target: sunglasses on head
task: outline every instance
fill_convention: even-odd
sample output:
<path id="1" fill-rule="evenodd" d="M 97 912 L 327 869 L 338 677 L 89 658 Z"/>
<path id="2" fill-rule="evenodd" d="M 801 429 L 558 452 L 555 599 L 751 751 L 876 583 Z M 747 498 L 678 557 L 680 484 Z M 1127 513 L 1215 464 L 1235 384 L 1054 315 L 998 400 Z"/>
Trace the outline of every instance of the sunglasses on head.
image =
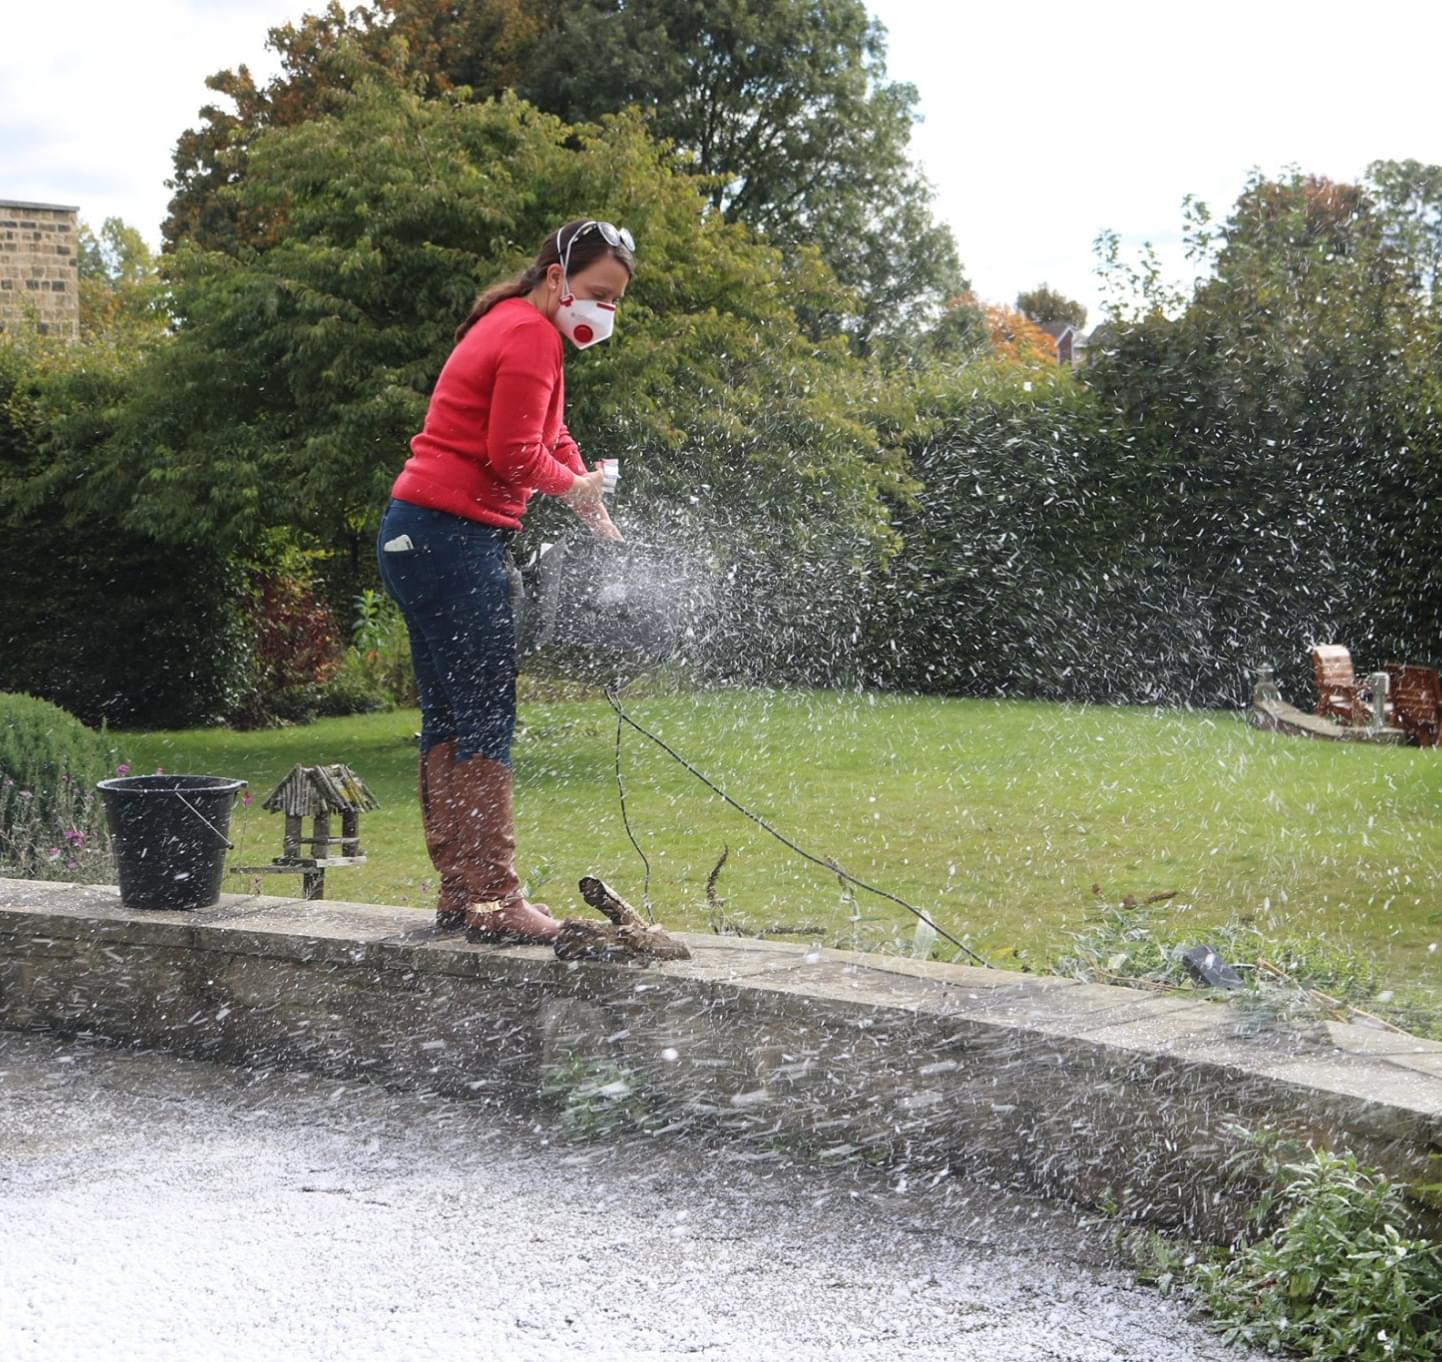
<path id="1" fill-rule="evenodd" d="M 592 230 L 597 231 L 610 246 L 620 246 L 631 252 L 635 252 L 635 241 L 627 228 L 619 228 L 609 222 L 597 220 L 587 220 L 577 229 L 571 239 L 571 245 L 582 235 Z"/>
<path id="2" fill-rule="evenodd" d="M 606 243 L 613 247 L 621 247 L 630 252 L 635 252 L 635 243 L 631 233 L 625 227 L 619 228 L 609 222 L 594 220 L 586 220 L 576 229 L 567 242 L 562 257 L 563 271 L 567 272 L 571 250 L 577 240 L 583 235 L 591 231 L 597 231 Z"/>

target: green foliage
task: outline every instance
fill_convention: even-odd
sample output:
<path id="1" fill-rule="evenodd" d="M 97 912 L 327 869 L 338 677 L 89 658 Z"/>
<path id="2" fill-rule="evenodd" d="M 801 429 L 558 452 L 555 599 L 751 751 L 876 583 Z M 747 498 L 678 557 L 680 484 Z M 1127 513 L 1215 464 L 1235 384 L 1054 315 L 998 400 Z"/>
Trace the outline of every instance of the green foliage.
<path id="1" fill-rule="evenodd" d="M 105 733 L 91 730 L 56 705 L 28 695 L 0 692 L 0 874 L 24 878 L 100 879 L 109 868 L 103 817 L 94 788 L 97 781 L 114 774 L 112 748 Z"/>
<path id="2" fill-rule="evenodd" d="M 568 1137 L 582 1143 L 655 1131 L 666 1122 L 654 1095 L 650 1094 L 638 1075 L 616 1063 L 590 1060 L 582 1056 L 574 1056 L 549 1066 L 541 1084 L 541 1097 L 559 1107 L 561 1127 Z"/>
<path id="3" fill-rule="evenodd" d="M 1142 700 L 1160 698 L 1190 660 L 1186 635 L 1166 636 L 1167 669 L 1150 664 L 1163 641 L 1142 622 L 1166 629 L 1165 583 L 1144 595 L 1136 582 L 1151 565 L 1130 559 L 1124 549 L 1131 509 L 1094 471 L 1110 435 L 1096 400 L 1061 371 L 975 364 L 960 370 L 932 367 L 911 375 L 918 420 L 910 431 L 912 473 L 921 489 L 895 522 L 904 547 L 887 575 L 872 582 L 868 605 L 879 679 L 912 689 L 956 693 Z"/>
<path id="4" fill-rule="evenodd" d="M 277 721 L 300 722 L 321 712 L 320 699 L 341 665 L 342 647 L 339 630 L 318 584 L 313 554 L 304 550 L 292 535 L 278 531 L 267 534 L 245 565 L 249 585 L 245 597 L 249 628 L 254 640 L 250 687 L 237 720 L 249 728 Z"/>
<path id="5" fill-rule="evenodd" d="M 355 613 L 352 628 L 352 647 L 342 666 L 354 669 L 371 692 L 390 704 L 413 706 L 417 703 L 416 685 L 407 627 L 399 608 L 391 598 L 382 591 L 366 588 L 354 601 Z"/>
<path id="6" fill-rule="evenodd" d="M 1174 1290 L 1186 1285 L 1191 1271 L 1198 1261 L 1197 1253 L 1155 1231 L 1127 1227 L 1117 1237 L 1118 1245 L 1139 1283 L 1153 1287 L 1163 1295 L 1170 1295 Z"/>
<path id="7" fill-rule="evenodd" d="M 885 31 L 858 0 L 738 0 L 720 7 L 691 0 L 542 4 L 530 0 L 479 0 L 461 7 L 430 0 L 387 0 L 345 12 L 339 5 L 270 31 L 281 72 L 262 90 L 244 69 L 216 73 L 207 83 L 235 100 L 235 112 L 210 106 L 176 144 L 176 187 L 166 238 L 226 250 L 267 240 L 268 215 L 225 191 L 250 173 L 249 152 L 264 129 L 300 124 L 330 111 L 358 81 L 356 62 L 390 72 L 430 97 L 455 93 L 479 100 L 515 93 L 566 122 L 590 123 L 638 105 L 657 139 L 673 143 L 702 181 L 712 207 L 787 249 L 816 246 L 839 278 L 862 295 L 862 313 L 851 325 L 858 339 L 908 332 L 965 288 L 950 232 L 931 217 L 931 191 L 908 160 L 917 92 L 885 76 Z M 353 55 L 349 64 L 334 59 L 344 49 Z"/>
<path id="8" fill-rule="evenodd" d="M 1442 1347 L 1442 1245 L 1417 1236 L 1401 1190 L 1379 1171 L 1359 1165 L 1353 1156 L 1314 1151 L 1309 1159 L 1280 1166 L 1267 1200 L 1268 1215 L 1280 1223 L 1262 1238 L 1238 1246 L 1219 1261 L 1199 1264 L 1193 1275 L 1226 1341 L 1277 1351 L 1283 1349 L 1323 1362 L 1432 1362 Z"/>
<path id="9" fill-rule="evenodd" d="M 791 250 L 803 243 L 814 244 L 842 282 L 857 288 L 863 300 L 859 337 L 913 332 L 965 287 L 950 232 L 932 219 L 929 188 L 908 161 L 909 140 L 918 96 L 914 87 L 886 79 L 884 29 L 858 0 L 743 0 L 721 7 L 698 0 L 641 0 L 637 2 L 564 5 L 555 36 L 539 48 L 521 90 L 537 104 L 571 121 L 591 120 L 635 103 L 647 111 L 656 134 L 695 156 L 696 169 L 710 180 L 712 206 Z"/>
<path id="10" fill-rule="evenodd" d="M 1016 308 L 1030 320 L 1039 324 L 1066 322 L 1080 329 L 1085 325 L 1087 313 L 1083 305 L 1051 288 L 1044 283 L 1035 288 L 1021 293 L 1016 298 Z"/>
<path id="11" fill-rule="evenodd" d="M 241 572 L 209 543 L 160 543 L 124 522 L 124 499 L 99 451 L 115 426 L 137 357 L 113 339 L 70 347 L 20 341 L 0 343 L 0 519 L 7 541 L 7 570 L 0 582 L 0 686 L 52 698 L 90 722 L 199 724 L 217 721 L 233 712 L 247 690 L 250 640 L 238 605 L 244 589 Z M 83 514 L 59 491 L 83 492 Z"/>
<path id="12" fill-rule="evenodd" d="M 225 254 L 182 245 L 167 263 L 179 332 L 135 378 L 136 391 L 104 445 L 103 461 L 123 487 L 127 523 L 165 537 L 243 544 L 271 525 L 291 525 L 325 543 L 375 521 L 468 301 L 484 284 L 521 266 L 544 234 L 581 204 L 633 227 L 644 264 L 623 308 L 617 341 L 572 366 L 569 415 L 585 449 L 636 456 L 631 485 L 641 497 L 705 495 L 731 505 L 765 500 L 795 523 L 840 525 L 875 547 L 886 539 L 881 491 L 901 485 L 901 461 L 883 447 L 869 413 L 866 371 L 841 342 L 806 335 L 796 317 L 849 305 L 813 251 L 789 260 L 714 216 L 634 117 L 574 130 L 510 98 L 484 104 L 420 99 L 392 81 L 365 74 L 332 115 L 264 133 L 249 150 L 247 175 L 229 194 L 268 231 L 268 245 Z M 70 473 L 63 458 L 49 477 L 52 487 Z"/>
<path id="13" fill-rule="evenodd" d="M 1293 172 L 1272 182 L 1255 173 L 1225 223 L 1217 226 L 1203 203 L 1188 201 L 1187 242 L 1192 259 L 1212 270 L 1190 300 L 1169 291 L 1150 264 L 1132 270 L 1110 257 L 1133 299 L 1084 377 L 1113 433 L 1094 449 L 1093 476 L 1123 510 L 1127 559 L 1146 569 L 1136 582 L 1140 622 L 1163 634 L 1148 650 L 1180 699 L 1211 704 L 1243 700 L 1248 669 L 1262 660 L 1277 663 L 1284 693 L 1302 698 L 1311 690 L 1305 650 L 1309 641 L 1346 640 L 1362 671 L 1396 659 L 1437 663 L 1442 626 L 1442 572 L 1435 546 L 1442 542 L 1442 421 L 1437 414 L 1439 313 L 1433 300 L 1437 234 L 1433 181 L 1424 167 L 1378 163 L 1375 188 L 1334 183 Z M 1180 628 L 1197 641 L 1179 657 L 1168 645 Z"/>
<path id="14" fill-rule="evenodd" d="M 384 593 L 368 588 L 356 597 L 351 646 L 344 648 L 324 670 L 279 692 L 272 700 L 271 717 L 286 722 L 309 722 L 320 717 L 352 715 L 394 709 L 397 705 L 416 706 L 417 697 L 407 629 L 398 607 Z"/>
<path id="15" fill-rule="evenodd" d="M 1313 641 L 1347 641 L 1361 672 L 1397 659 L 1438 665 L 1442 622 L 1442 321 L 1435 264 L 1442 254 L 1442 176 L 1414 163 L 1378 163 L 1373 190 L 1294 175 L 1273 182 L 1254 175 L 1225 225 L 1194 199 L 1187 204 L 1189 251 L 1213 273 L 1190 300 L 1169 289 L 1153 256 L 1135 268 L 1120 260 L 1115 238 L 1103 243 L 1106 271 L 1128 301 L 1078 383 L 1002 365 L 915 363 L 906 371 L 919 419 L 907 432 L 913 473 L 925 490 L 897 516 L 904 549 L 874 589 L 875 676 L 917 690 L 1214 706 L 1245 703 L 1256 664 L 1276 664 L 1284 693 L 1305 706 L 1312 690 L 1306 647 Z M 1045 289 L 1018 299 L 1041 315 L 1057 313 Z"/>
<path id="16" fill-rule="evenodd" d="M 91 345 L 104 341 L 130 348 L 144 345 L 162 337 L 168 326 L 163 290 L 153 255 L 140 232 L 117 217 L 108 217 L 97 235 L 83 220 L 78 228 L 77 255 L 81 341 Z"/>
<path id="17" fill-rule="evenodd" d="M 1101 900 L 1088 913 L 1081 930 L 1073 933 L 1069 948 L 1053 960 L 1050 972 L 1084 982 L 1116 982 L 1134 980 L 1179 985 L 1185 980 L 1176 945 L 1163 936 L 1158 923 L 1159 907 L 1144 903 L 1125 906 Z"/>

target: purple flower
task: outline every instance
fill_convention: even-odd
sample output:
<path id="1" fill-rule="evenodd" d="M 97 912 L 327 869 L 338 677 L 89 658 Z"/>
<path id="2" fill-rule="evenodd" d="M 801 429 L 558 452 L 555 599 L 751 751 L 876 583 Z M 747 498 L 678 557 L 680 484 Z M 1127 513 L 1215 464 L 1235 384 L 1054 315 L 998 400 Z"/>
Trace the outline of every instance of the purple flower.
<path id="1" fill-rule="evenodd" d="M 59 847 L 48 848 L 45 854 L 47 860 L 54 861 L 59 859 L 62 853 Z"/>
<path id="2" fill-rule="evenodd" d="M 242 806 L 248 808 L 252 802 L 252 795 L 248 788 L 242 795 Z"/>
<path id="3" fill-rule="evenodd" d="M 33 795 L 31 791 L 22 789 L 17 792 L 19 797 L 28 800 L 33 799 Z"/>
<path id="4" fill-rule="evenodd" d="M 115 771 L 117 776 L 123 777 L 128 775 L 131 769 L 128 763 L 122 762 L 116 766 Z"/>
<path id="5" fill-rule="evenodd" d="M 66 841 L 72 846 L 78 848 L 84 844 L 85 838 L 84 832 L 78 829 L 73 829 L 65 832 L 64 837 Z"/>
<path id="6" fill-rule="evenodd" d="M 66 868 L 74 870 L 74 869 L 78 868 L 78 861 L 72 858 L 68 858 L 65 863 Z"/>

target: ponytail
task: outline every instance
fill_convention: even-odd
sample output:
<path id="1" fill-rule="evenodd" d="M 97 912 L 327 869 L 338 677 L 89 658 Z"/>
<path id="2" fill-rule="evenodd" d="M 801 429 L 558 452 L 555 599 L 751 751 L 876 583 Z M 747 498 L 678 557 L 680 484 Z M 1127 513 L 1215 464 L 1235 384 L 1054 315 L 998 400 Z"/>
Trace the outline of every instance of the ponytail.
<path id="1" fill-rule="evenodd" d="M 469 330 L 497 304 L 508 299 L 527 296 L 545 277 L 546 268 L 534 264 L 525 271 L 509 279 L 492 284 L 476 298 L 469 313 L 456 329 L 454 339 L 458 344 Z"/>

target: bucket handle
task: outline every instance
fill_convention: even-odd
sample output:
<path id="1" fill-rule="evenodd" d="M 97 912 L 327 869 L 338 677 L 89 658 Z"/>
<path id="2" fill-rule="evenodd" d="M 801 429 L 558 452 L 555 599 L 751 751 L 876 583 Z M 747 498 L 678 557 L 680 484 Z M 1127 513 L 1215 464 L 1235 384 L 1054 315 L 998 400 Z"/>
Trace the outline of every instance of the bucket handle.
<path id="1" fill-rule="evenodd" d="M 234 850 L 236 845 L 216 828 L 177 790 L 174 793 L 191 813 L 219 838 L 227 849 Z"/>

